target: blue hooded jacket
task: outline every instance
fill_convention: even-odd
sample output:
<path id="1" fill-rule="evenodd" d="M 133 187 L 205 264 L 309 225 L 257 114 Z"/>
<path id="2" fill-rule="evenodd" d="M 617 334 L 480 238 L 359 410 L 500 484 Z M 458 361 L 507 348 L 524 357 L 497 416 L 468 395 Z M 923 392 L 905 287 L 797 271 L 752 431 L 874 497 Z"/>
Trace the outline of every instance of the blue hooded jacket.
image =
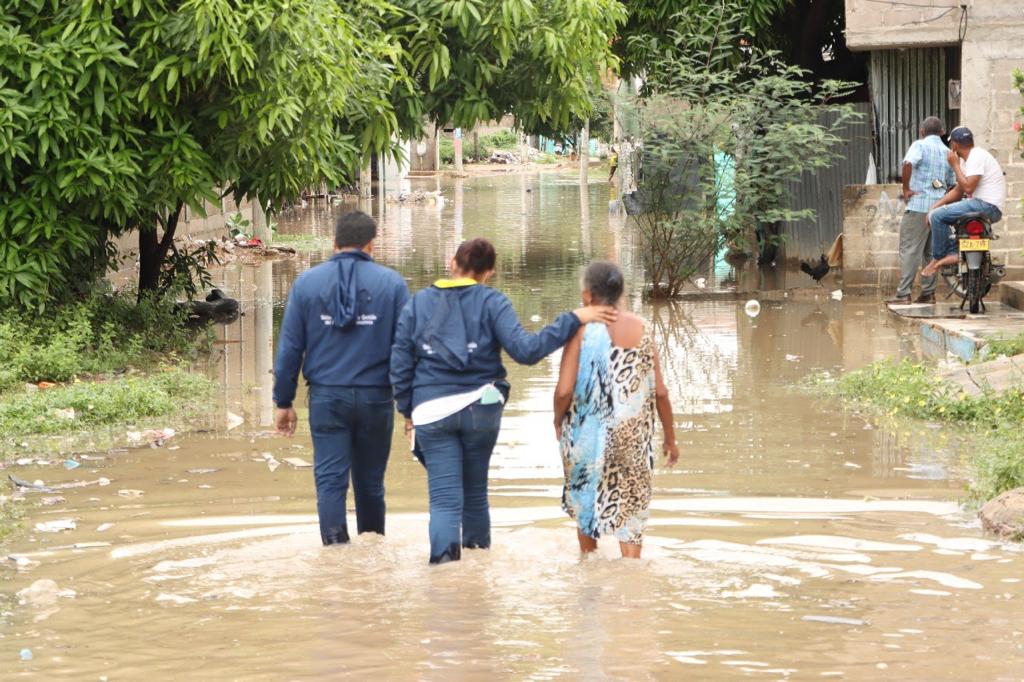
<path id="1" fill-rule="evenodd" d="M 399 412 L 408 418 L 415 407 L 429 400 L 474 390 L 486 384 L 504 379 L 507 374 L 500 354 L 503 348 L 517 363 L 533 365 L 567 343 L 580 327 L 580 320 L 572 313 L 564 313 L 535 335 L 523 329 L 509 299 L 498 291 L 482 285 L 449 286 L 436 285 L 418 292 L 401 311 L 391 356 L 391 379 Z"/>
<path id="2" fill-rule="evenodd" d="M 298 277 L 292 286 L 279 336 L 273 398 L 278 407 L 290 407 L 294 400 L 300 366 L 308 383 L 314 385 L 365 387 L 390 387 L 389 374 L 390 348 L 393 342 L 398 315 L 409 298 L 408 286 L 398 273 L 375 263 L 370 255 L 358 250 L 339 252 L 329 260 L 308 270 Z"/>

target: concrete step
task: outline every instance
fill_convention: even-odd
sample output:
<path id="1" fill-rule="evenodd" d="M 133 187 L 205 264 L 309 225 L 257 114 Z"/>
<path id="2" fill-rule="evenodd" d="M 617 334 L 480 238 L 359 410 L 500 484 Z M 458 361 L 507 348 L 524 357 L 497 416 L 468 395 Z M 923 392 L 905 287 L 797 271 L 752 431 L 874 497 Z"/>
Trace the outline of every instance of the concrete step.
<path id="1" fill-rule="evenodd" d="M 958 385 L 969 395 L 974 396 L 989 391 L 1000 393 L 1010 389 L 1019 388 L 1024 382 L 1024 354 L 1011 357 L 1001 357 L 974 365 L 969 365 L 945 370 L 940 375 L 943 380 Z"/>
<path id="2" fill-rule="evenodd" d="M 959 308 L 959 299 L 931 304 L 888 305 L 892 313 L 920 326 L 920 332 L 925 341 L 925 350 L 930 356 L 945 357 L 950 352 L 965 361 L 971 361 L 977 356 L 979 351 L 990 339 L 1015 337 L 1024 331 L 1024 312 L 1018 308 L 998 300 L 993 295 L 986 303 L 986 312 L 974 316 Z M 1024 286 L 1020 290 L 1024 296 Z"/>

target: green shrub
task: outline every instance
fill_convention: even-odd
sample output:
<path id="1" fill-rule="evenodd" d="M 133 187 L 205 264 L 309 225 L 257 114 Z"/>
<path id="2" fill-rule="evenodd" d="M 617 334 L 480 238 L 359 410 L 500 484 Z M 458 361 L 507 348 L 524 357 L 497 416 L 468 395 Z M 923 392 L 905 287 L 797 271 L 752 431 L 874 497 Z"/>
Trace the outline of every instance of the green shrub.
<path id="1" fill-rule="evenodd" d="M 1008 490 L 1024 486 L 1024 434 L 1020 434 L 1020 426 L 1007 423 L 982 436 L 969 461 L 971 480 L 970 493 L 973 501 L 982 503 Z"/>
<path id="2" fill-rule="evenodd" d="M 95 294 L 84 300 L 48 311 L 44 316 L 10 315 L 0 323 L 0 357 L 5 358 L 0 370 L 0 391 L 28 382 L 65 382 L 82 375 L 107 372 L 132 366 L 141 367 L 188 351 L 194 347 L 195 334 L 184 327 L 183 313 L 172 302 L 147 299 L 137 303 L 134 294 Z"/>
<path id="3" fill-rule="evenodd" d="M 449 165 L 454 163 L 454 144 L 452 140 L 448 138 L 441 138 L 440 141 L 439 153 L 440 157 L 440 162 L 443 164 Z"/>
<path id="4" fill-rule="evenodd" d="M 1024 334 L 1020 334 L 1016 336 L 1008 338 L 998 338 L 990 340 L 982 347 L 981 354 L 983 359 L 994 358 L 1003 355 L 1010 357 L 1024 353 Z"/>
<path id="5" fill-rule="evenodd" d="M 498 150 L 518 152 L 519 138 L 515 132 L 506 130 L 479 136 L 476 142 L 469 136 L 463 136 L 463 158 L 465 162 L 485 162 L 489 160 L 493 152 Z M 441 163 L 447 165 L 454 164 L 454 143 L 451 138 L 443 137 L 440 139 L 439 154 Z"/>
<path id="6" fill-rule="evenodd" d="M 118 377 L 105 381 L 75 383 L 32 392 L 8 393 L 0 398 L 0 433 L 12 438 L 34 435 L 47 435 L 76 432 L 91 428 L 115 425 L 145 425 L 157 418 L 189 416 L 201 409 L 202 401 L 212 393 L 214 383 L 204 376 L 177 369 L 137 377 Z"/>
<path id="7" fill-rule="evenodd" d="M 860 405 L 894 416 L 944 422 L 961 426 L 969 444 L 964 451 L 970 454 L 965 458 L 970 480 L 970 498 L 976 502 L 983 502 L 1007 490 L 1024 485 L 1024 437 L 1020 425 L 1024 419 L 1024 386 L 998 393 L 988 392 L 977 395 L 969 395 L 957 386 L 940 382 L 931 366 L 905 360 L 897 363 L 881 362 L 845 374 L 837 380 L 822 375 L 811 380 L 814 385 Z"/>
<path id="8" fill-rule="evenodd" d="M 971 396 L 952 384 L 943 383 L 935 376 L 934 369 L 928 365 L 905 360 L 901 362 L 881 362 L 844 374 L 834 385 L 834 390 L 839 396 L 880 410 L 892 415 L 921 419 L 957 422 L 993 427 L 1009 419 L 1024 420 L 1024 393 L 1020 389 L 1008 391 L 1001 394 L 987 393 Z"/>

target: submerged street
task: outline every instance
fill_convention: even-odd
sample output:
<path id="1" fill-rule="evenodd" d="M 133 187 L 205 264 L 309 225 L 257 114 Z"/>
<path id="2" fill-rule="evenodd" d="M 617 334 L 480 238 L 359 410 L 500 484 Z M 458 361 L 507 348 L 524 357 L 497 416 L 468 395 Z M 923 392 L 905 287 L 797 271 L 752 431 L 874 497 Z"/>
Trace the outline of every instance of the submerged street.
<path id="1" fill-rule="evenodd" d="M 604 540 L 598 558 L 580 560 L 573 525 L 560 509 L 562 470 L 551 421 L 551 398 L 558 372 L 558 354 L 530 368 L 508 364 L 513 390 L 490 471 L 494 548 L 467 552 L 460 563 L 428 567 L 426 479 L 397 424 L 387 480 L 387 537 L 359 537 L 348 547 L 321 548 L 316 521 L 310 439 L 300 387 L 298 433 L 292 441 L 271 434 L 272 348 L 290 283 L 306 268 L 327 258 L 334 217 L 346 208 L 321 200 L 278 216 L 280 235 L 304 235 L 296 259 L 227 267 L 214 273 L 219 286 L 242 302 L 244 318 L 221 328 L 207 371 L 223 386 L 207 431 L 174 438 L 163 447 L 97 453 L 79 469 L 20 467 L 11 471 L 26 481 L 110 480 L 110 484 L 63 490 L 64 505 L 33 507 L 22 523 L 30 531 L 10 549 L 18 564 L 6 593 L 45 578 L 74 593 L 5 607 L 0 669 L 12 670 L 22 648 L 34 655 L 16 669 L 25 678 L 380 679 L 736 679 L 1019 679 L 1024 661 L 1024 632 L 1020 631 L 1022 551 L 984 536 L 973 512 L 961 508 L 960 456 L 947 429 L 862 418 L 800 383 L 814 372 L 857 368 L 879 358 L 919 356 L 917 334 L 902 334 L 878 299 L 772 296 L 752 318 L 741 299 L 645 303 L 636 245 L 624 217 L 608 213 L 609 186 L 594 181 L 583 191 L 573 175 L 542 173 L 414 180 L 413 190 L 440 191 L 445 201 L 367 204 L 381 224 L 376 259 L 404 274 L 415 291 L 442 275 L 455 246 L 466 237 L 486 236 L 498 249 L 496 286 L 509 295 L 525 325 L 535 330 L 578 304 L 581 268 L 594 259 L 615 259 L 627 273 L 627 306 L 652 324 L 673 406 L 681 457 L 676 469 L 656 471 L 650 526 L 641 561 L 618 560 L 618 548 Z M 702 273 L 710 290 L 807 287 L 802 273 L 763 275 L 752 265 L 738 274 L 722 262 Z M 71 518 L 78 527 L 60 534 L 31 531 L 37 523 Z M 243 416 L 244 424 L 228 430 L 227 414 Z"/>

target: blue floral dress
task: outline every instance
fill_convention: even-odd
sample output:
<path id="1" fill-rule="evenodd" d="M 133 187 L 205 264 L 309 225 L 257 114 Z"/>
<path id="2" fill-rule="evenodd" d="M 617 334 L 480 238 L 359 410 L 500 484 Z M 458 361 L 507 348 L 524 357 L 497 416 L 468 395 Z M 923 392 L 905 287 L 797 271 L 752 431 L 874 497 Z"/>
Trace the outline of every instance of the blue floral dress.
<path id="1" fill-rule="evenodd" d="M 571 406 L 563 420 L 560 444 L 565 476 L 562 504 L 564 510 L 577 521 L 581 533 L 593 538 L 611 534 L 624 543 L 641 543 L 649 512 L 654 461 L 655 376 L 653 343 L 646 328 L 636 348 L 624 348 L 613 345 L 605 324 L 591 324 L 586 328 L 581 346 L 578 373 Z"/>

